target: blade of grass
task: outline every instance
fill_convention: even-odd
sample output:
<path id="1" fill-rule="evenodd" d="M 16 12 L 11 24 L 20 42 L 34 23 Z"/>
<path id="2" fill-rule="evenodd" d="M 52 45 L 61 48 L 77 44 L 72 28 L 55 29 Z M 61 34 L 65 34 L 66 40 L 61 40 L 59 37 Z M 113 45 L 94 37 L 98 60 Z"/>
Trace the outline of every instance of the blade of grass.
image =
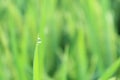
<path id="1" fill-rule="evenodd" d="M 109 66 L 111 63 L 112 62 L 116 59 L 116 46 L 115 45 L 116 41 L 115 28 L 113 18 L 113 14 L 111 9 L 110 8 L 110 1 L 108 0 L 101 0 L 102 14 L 102 19 L 101 20 L 103 21 L 104 27 L 104 33 L 106 33 L 102 36 L 104 36 L 106 45 L 105 44 L 106 50 L 106 52 L 107 58 L 105 59 L 110 60 L 109 63 L 110 61 Z M 109 57 L 111 59 L 108 59 L 108 55 Z"/>
<path id="2" fill-rule="evenodd" d="M 67 70 L 68 65 L 67 67 L 68 63 L 68 59 L 69 49 L 68 44 L 65 48 L 65 52 L 63 58 L 62 57 L 62 62 L 60 67 L 56 73 L 55 76 L 55 80 L 67 80 L 67 72 L 68 68 Z"/>
<path id="3" fill-rule="evenodd" d="M 13 63 L 12 60 L 13 62 L 12 55 L 10 53 L 9 47 L 7 46 L 9 46 L 8 42 L 8 38 L 6 36 L 5 32 L 1 30 L 3 29 L 0 27 L 1 40 L 3 47 L 5 50 L 5 56 L 7 60 L 7 63 L 12 75 L 13 75 L 13 79 L 16 79 L 17 80 L 17 76 L 16 73 L 14 65 L 13 67 Z"/>
<path id="4" fill-rule="evenodd" d="M 22 63 L 23 63 L 21 59 L 22 56 L 19 55 L 19 46 L 18 48 L 19 42 L 18 44 L 17 39 L 16 35 L 18 35 L 13 32 L 17 32 L 16 31 L 18 28 L 19 30 L 22 25 L 22 18 L 20 13 L 19 10 L 17 10 L 15 6 L 10 2 L 9 1 L 8 7 L 9 17 L 8 15 L 9 19 L 8 22 L 8 26 L 11 26 L 9 27 L 10 33 L 10 35 L 11 39 L 10 37 L 11 41 L 12 49 L 14 58 L 15 64 L 18 74 L 18 80 L 20 79 L 25 80 L 27 80 L 25 75 L 25 71 L 24 66 L 26 64 L 22 65 Z M 16 26 L 17 24 L 17 28 Z"/>
<path id="5" fill-rule="evenodd" d="M 112 64 L 106 71 L 100 78 L 99 80 L 107 80 L 117 71 L 120 66 L 120 58 Z"/>
<path id="6" fill-rule="evenodd" d="M 40 45 L 38 40 L 35 48 L 34 58 L 33 67 L 33 80 L 40 80 L 40 69 L 39 56 L 39 51 Z M 39 38 L 39 37 L 38 36 L 38 38 Z"/>
<path id="7" fill-rule="evenodd" d="M 77 44 L 78 52 L 74 55 L 76 55 L 76 61 L 77 71 L 76 69 L 77 73 L 77 80 L 87 80 L 88 76 L 87 75 L 87 69 L 88 65 L 87 60 L 86 48 L 85 43 L 85 38 L 84 31 L 83 27 L 80 26 L 78 30 L 78 35 Z"/>

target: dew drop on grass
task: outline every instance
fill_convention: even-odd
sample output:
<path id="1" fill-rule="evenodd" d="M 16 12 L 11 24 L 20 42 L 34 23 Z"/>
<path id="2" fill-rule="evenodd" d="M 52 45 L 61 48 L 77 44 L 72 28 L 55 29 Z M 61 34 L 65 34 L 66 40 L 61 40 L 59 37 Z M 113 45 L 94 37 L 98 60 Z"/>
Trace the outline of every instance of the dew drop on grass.
<path id="1" fill-rule="evenodd" d="M 39 36 L 38 35 L 37 43 L 40 44 L 42 42 Z"/>

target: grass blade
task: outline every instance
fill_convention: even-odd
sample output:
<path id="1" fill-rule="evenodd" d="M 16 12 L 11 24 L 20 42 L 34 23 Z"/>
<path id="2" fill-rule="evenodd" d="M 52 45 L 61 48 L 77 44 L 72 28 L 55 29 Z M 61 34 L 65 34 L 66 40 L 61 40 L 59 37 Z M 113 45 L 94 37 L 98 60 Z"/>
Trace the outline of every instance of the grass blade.
<path id="1" fill-rule="evenodd" d="M 33 67 L 33 80 L 40 80 L 40 69 L 39 56 L 39 51 L 40 43 L 39 45 L 40 42 L 38 40 L 35 48 L 34 58 Z M 39 37 L 38 38 L 39 40 Z"/>
<path id="2" fill-rule="evenodd" d="M 108 80 L 117 70 L 120 66 L 120 59 L 118 59 L 115 63 L 110 66 L 107 70 L 101 77 L 99 80 Z"/>

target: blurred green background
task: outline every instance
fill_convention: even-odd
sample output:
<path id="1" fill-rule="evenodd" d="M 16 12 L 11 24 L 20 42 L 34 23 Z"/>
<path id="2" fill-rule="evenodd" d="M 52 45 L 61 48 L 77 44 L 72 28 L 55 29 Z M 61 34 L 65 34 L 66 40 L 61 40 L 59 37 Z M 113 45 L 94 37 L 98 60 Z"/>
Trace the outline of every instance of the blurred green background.
<path id="1" fill-rule="evenodd" d="M 120 80 L 120 0 L 0 0 L 0 80 Z"/>

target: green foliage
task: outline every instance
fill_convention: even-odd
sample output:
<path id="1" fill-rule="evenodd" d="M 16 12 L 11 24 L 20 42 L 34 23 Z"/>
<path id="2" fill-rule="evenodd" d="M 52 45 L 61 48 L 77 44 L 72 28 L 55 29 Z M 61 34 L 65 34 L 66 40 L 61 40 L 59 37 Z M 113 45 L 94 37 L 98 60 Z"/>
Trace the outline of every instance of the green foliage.
<path id="1" fill-rule="evenodd" d="M 0 71 L 0 80 L 104 80 L 115 79 L 120 80 L 120 51 L 119 26 L 120 17 L 119 16 L 120 11 L 119 10 L 120 0 L 0 0 Z M 38 40 L 37 38 L 38 35 Z"/>

